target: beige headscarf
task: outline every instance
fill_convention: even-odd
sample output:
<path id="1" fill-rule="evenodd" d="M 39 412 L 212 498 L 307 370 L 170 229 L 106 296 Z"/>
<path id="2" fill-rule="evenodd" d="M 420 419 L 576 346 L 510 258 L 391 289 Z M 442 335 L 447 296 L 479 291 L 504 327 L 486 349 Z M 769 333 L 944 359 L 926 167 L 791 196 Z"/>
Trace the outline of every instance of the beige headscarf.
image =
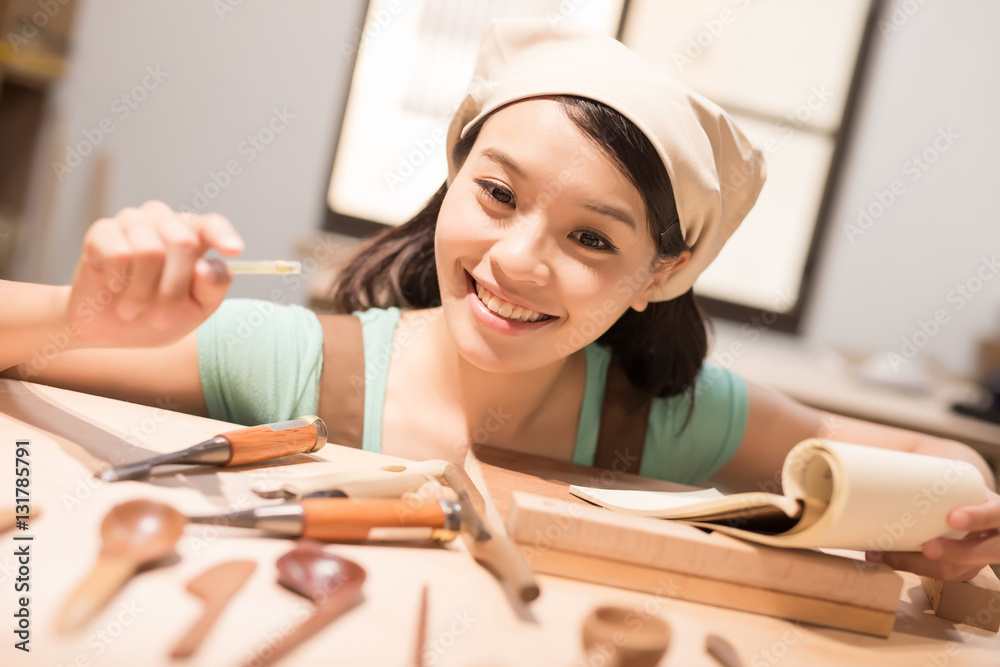
<path id="1" fill-rule="evenodd" d="M 452 161 L 452 148 L 471 126 L 487 114 L 512 101 L 547 95 L 573 95 L 599 101 L 626 116 L 648 137 L 662 159 L 672 184 L 684 240 L 693 252 L 687 264 L 668 278 L 650 300 L 666 301 L 687 292 L 751 209 L 766 178 L 763 153 L 753 146 L 722 109 L 651 64 L 614 39 L 573 21 L 555 23 L 542 19 L 496 19 L 485 32 L 468 92 L 450 124 L 446 144 L 450 184 L 459 169 Z"/>

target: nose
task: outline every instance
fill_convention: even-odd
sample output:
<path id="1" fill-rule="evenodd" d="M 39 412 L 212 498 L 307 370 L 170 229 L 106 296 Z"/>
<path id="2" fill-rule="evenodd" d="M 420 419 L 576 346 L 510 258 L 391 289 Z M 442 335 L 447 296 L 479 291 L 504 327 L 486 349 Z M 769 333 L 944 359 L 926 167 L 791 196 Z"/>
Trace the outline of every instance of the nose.
<path id="1" fill-rule="evenodd" d="M 544 221 L 537 217 L 521 216 L 516 224 L 508 225 L 490 250 L 490 258 L 494 271 L 505 276 L 512 282 L 525 282 L 541 286 L 548 283 L 550 276 L 550 263 L 554 249 L 553 240 L 546 230 Z"/>

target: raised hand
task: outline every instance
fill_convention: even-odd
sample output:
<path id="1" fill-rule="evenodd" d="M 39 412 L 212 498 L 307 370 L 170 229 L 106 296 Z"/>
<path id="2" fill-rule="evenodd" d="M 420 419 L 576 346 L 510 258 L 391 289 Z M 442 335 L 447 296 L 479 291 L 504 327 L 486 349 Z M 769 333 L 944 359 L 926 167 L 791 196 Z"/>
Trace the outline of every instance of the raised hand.
<path id="1" fill-rule="evenodd" d="M 85 347 L 148 347 L 165 345 L 176 341 L 193 330 L 220 305 L 231 282 L 231 276 L 223 262 L 204 258 L 206 252 L 212 248 L 225 255 L 235 255 L 243 250 L 243 242 L 227 218 L 217 214 L 194 215 L 175 212 L 162 202 L 150 201 L 137 208 L 126 208 L 113 217 L 97 220 L 86 233 L 82 253 L 74 275 L 68 306 L 68 326 L 72 328 L 76 344 Z"/>

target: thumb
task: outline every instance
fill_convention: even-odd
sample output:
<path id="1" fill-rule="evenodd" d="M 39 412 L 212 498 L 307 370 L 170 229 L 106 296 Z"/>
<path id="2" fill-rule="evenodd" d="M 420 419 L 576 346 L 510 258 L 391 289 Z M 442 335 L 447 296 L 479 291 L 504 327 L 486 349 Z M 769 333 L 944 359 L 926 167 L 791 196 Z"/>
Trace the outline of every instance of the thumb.
<path id="1" fill-rule="evenodd" d="M 195 263 L 192 285 L 192 297 L 201 307 L 206 316 L 214 312 L 224 299 L 232 280 L 232 276 L 223 260 L 215 259 L 208 259 L 201 257 Z"/>

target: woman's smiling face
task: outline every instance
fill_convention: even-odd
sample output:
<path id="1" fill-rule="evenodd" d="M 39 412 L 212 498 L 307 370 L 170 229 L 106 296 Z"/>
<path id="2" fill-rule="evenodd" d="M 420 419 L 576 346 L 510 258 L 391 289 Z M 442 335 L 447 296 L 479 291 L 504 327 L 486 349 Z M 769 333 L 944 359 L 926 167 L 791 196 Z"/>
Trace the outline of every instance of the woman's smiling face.
<path id="1" fill-rule="evenodd" d="M 498 373 L 535 369 L 568 356 L 601 336 L 629 306 L 644 309 L 649 288 L 666 276 L 670 269 L 650 273 L 654 255 L 642 196 L 622 172 L 567 115 L 559 101 L 539 97 L 506 106 L 486 120 L 468 156 L 449 188 L 440 210 L 435 235 L 436 265 L 445 317 L 456 346 L 467 361 L 484 370 Z"/>

